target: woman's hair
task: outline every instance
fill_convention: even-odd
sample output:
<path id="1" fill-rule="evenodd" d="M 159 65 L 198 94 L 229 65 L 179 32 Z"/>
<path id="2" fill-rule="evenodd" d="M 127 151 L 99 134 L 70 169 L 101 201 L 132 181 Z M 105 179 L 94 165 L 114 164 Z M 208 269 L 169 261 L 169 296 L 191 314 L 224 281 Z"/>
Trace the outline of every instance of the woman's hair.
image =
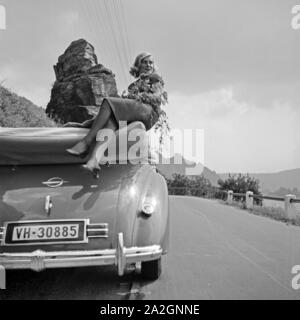
<path id="1" fill-rule="evenodd" d="M 147 57 L 152 56 L 151 54 L 147 52 L 142 52 L 144 53 L 141 53 L 136 57 L 133 65 L 130 69 L 129 73 L 134 77 L 136 78 L 139 77 L 140 69 L 142 60 Z M 157 70 L 157 68 L 154 63 L 153 68 L 154 70 L 152 71 L 156 72 Z"/>

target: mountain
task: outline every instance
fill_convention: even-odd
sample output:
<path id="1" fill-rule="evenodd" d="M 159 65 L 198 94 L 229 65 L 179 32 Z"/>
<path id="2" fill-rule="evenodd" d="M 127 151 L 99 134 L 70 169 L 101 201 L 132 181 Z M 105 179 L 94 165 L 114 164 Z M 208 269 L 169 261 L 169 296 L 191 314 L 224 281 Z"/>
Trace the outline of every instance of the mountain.
<path id="1" fill-rule="evenodd" d="M 300 168 L 295 169 L 286 170 L 274 173 L 249 173 L 249 175 L 259 180 L 261 189 L 264 194 L 275 192 L 281 188 L 285 188 L 292 189 L 296 188 L 300 190 Z M 224 180 L 228 177 L 229 173 L 219 173 L 220 178 Z"/>
<path id="2" fill-rule="evenodd" d="M 44 109 L 35 105 L 31 101 L 12 92 L 8 89 L 0 85 L 0 127 L 53 127 L 57 126 L 52 120 L 48 118 L 46 114 Z"/>
<path id="3" fill-rule="evenodd" d="M 174 157 L 168 158 L 169 159 L 160 157 L 159 163 L 157 166 L 158 170 L 167 178 L 171 178 L 173 174 L 177 174 L 193 176 L 200 175 L 209 180 L 213 186 L 218 186 L 217 182 L 219 177 L 215 171 L 213 171 L 206 167 L 198 163 L 193 162 L 186 159 L 180 154 L 175 154 Z"/>

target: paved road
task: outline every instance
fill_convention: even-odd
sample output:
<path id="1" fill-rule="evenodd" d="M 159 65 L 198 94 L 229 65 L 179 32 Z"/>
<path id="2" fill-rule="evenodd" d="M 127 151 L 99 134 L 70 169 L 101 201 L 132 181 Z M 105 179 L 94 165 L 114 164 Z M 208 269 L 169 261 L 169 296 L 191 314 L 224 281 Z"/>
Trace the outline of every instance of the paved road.
<path id="1" fill-rule="evenodd" d="M 300 265 L 300 227 L 288 226 L 283 223 L 266 218 L 254 215 L 239 209 L 220 204 L 216 201 L 190 197 L 171 196 L 170 201 L 172 218 L 171 225 L 171 247 L 168 255 L 163 257 L 163 274 L 159 281 L 147 282 L 141 279 L 138 270 L 128 272 L 124 278 L 118 278 L 112 267 L 53 270 L 48 270 L 41 273 L 18 271 L 9 272 L 7 285 L 9 289 L 0 291 L 0 299 L 156 299 L 296 299 L 300 299 L 300 290 L 296 291 L 292 289 L 291 284 L 292 276 L 291 271 L 292 265 Z"/>
<path id="2" fill-rule="evenodd" d="M 144 282 L 134 283 L 132 291 L 138 293 L 137 297 L 145 299 L 300 299 L 300 290 L 296 291 L 291 287 L 292 274 L 290 269 L 295 265 L 300 265 L 300 228 L 292 226 L 263 217 L 251 214 L 246 211 L 220 204 L 216 201 L 190 197 L 174 196 L 171 199 L 172 227 L 171 242 L 172 246 L 170 252 L 164 259 L 164 274 L 159 281 L 148 283 Z M 134 293 L 130 299 L 135 299 Z"/>

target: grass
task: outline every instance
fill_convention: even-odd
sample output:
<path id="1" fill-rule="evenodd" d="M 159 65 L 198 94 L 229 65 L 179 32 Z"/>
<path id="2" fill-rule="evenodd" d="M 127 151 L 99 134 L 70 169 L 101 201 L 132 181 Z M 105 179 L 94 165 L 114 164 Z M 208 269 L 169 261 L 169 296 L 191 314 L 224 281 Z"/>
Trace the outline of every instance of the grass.
<path id="1" fill-rule="evenodd" d="M 56 123 L 47 116 L 43 108 L 37 106 L 27 99 L 23 97 L 19 96 L 8 89 L 0 85 L 0 127 L 12 127 L 16 128 L 21 127 L 57 127 Z"/>
<path id="2" fill-rule="evenodd" d="M 254 205 L 254 208 L 252 210 L 245 207 L 245 202 L 240 202 L 234 201 L 231 205 L 231 206 L 236 207 L 240 209 L 248 211 L 250 213 L 257 215 L 266 217 L 289 224 L 297 226 L 300 226 L 300 215 L 295 217 L 296 218 L 289 218 L 287 217 L 284 209 L 279 207 L 272 207 L 260 206 Z M 228 205 L 225 201 L 221 200 L 219 201 L 223 204 L 225 203 Z"/>

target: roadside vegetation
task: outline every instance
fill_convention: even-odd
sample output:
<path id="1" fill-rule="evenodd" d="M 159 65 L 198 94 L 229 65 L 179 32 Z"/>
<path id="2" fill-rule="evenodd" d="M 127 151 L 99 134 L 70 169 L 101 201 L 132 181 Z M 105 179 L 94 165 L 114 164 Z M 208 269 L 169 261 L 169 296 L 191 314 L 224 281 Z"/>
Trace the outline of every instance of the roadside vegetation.
<path id="1" fill-rule="evenodd" d="M 252 191 L 254 195 L 262 195 L 260 191 L 259 192 L 260 189 L 259 180 L 252 177 L 248 174 L 244 175 L 240 174 L 236 175 L 230 175 L 230 173 L 228 178 L 224 180 L 219 179 L 218 181 L 219 187 L 220 185 L 220 190 L 224 191 L 231 190 L 235 193 L 239 193 L 244 194 L 248 191 Z M 235 196 L 234 195 L 233 200 L 238 201 L 243 201 L 244 199 L 239 196 Z M 254 203 L 258 205 L 262 204 L 261 200 L 257 199 L 254 199 Z"/>
<path id="2" fill-rule="evenodd" d="M 218 187 L 212 186 L 209 180 L 202 176 L 189 176 L 178 174 L 173 174 L 172 178 L 169 179 L 165 177 L 168 186 L 169 194 L 172 195 L 185 195 L 201 197 L 210 198 L 222 198 L 223 193 Z"/>
<path id="3" fill-rule="evenodd" d="M 300 226 L 300 215 L 292 219 L 287 218 L 286 215 L 285 211 L 283 208 L 277 207 L 254 206 L 254 210 L 247 210 L 254 214 L 263 216 L 267 217 L 293 225 Z"/>
<path id="4" fill-rule="evenodd" d="M 0 86 L 0 127 L 11 127 L 15 128 L 20 127 L 57 127 L 56 123 L 49 118 L 46 114 L 43 108 L 37 106 L 27 99 L 16 94 L 12 92 L 8 89 L 1 85 Z"/>
<path id="5" fill-rule="evenodd" d="M 240 209 L 245 210 L 250 213 L 253 214 L 266 217 L 289 224 L 297 226 L 300 226 L 300 214 L 297 218 L 291 219 L 287 217 L 284 209 L 280 207 L 272 207 L 268 206 L 254 205 L 254 206 L 253 210 L 247 209 L 246 209 L 244 201 L 234 201 L 230 206 L 236 207 Z M 220 203 L 228 205 L 225 201 L 220 200 Z"/>
<path id="6" fill-rule="evenodd" d="M 291 219 L 287 217 L 284 209 L 280 207 L 276 207 L 266 206 L 263 205 L 263 200 L 258 199 L 254 199 L 254 206 L 253 210 L 246 209 L 245 202 L 245 198 L 237 196 L 234 196 L 234 200 L 232 205 L 248 211 L 250 213 L 271 218 L 275 220 L 281 221 L 286 223 L 300 226 L 300 216 L 295 218 Z M 225 180 L 219 180 L 218 183 L 222 190 L 233 190 L 234 193 L 240 193 L 244 194 L 247 191 L 252 191 L 254 195 L 262 195 L 260 191 L 260 186 L 259 180 L 249 176 L 248 174 L 244 176 L 240 174 L 238 175 L 231 175 Z"/>
<path id="7" fill-rule="evenodd" d="M 166 178 L 170 195 L 184 195 L 208 198 L 213 199 L 218 199 L 222 204 L 226 204 L 227 195 L 226 191 L 231 190 L 235 193 L 245 194 L 248 191 L 252 191 L 254 195 L 262 195 L 260 191 L 260 184 L 259 180 L 249 176 L 240 174 L 236 175 L 230 175 L 227 179 L 218 181 L 219 186 L 217 187 L 211 185 L 210 181 L 201 176 L 195 177 L 185 176 L 187 175 L 174 174 L 170 180 Z M 244 210 L 246 210 L 250 213 L 266 217 L 289 224 L 300 226 L 300 215 L 294 219 L 290 219 L 287 217 L 284 209 L 280 207 L 273 207 L 263 206 L 263 201 L 258 199 L 254 199 L 254 206 L 253 210 L 246 209 L 245 198 L 240 196 L 234 196 L 231 206 Z"/>

